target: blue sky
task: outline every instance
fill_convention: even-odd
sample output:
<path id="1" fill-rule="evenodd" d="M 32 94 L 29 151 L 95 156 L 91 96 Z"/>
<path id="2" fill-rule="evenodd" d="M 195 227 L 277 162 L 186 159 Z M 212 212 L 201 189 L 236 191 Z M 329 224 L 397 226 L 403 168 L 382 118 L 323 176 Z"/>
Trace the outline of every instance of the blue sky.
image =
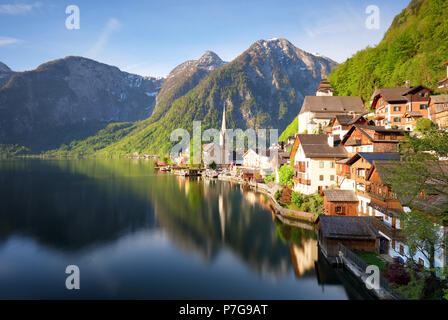
<path id="1" fill-rule="evenodd" d="M 278 0 L 274 1 L 232 0 L 219 1 L 209 0 L 146 0 L 117 1 L 113 0 L 0 0 L 0 60 L 16 71 L 30 70 L 47 61 L 71 55 L 85 56 L 106 63 L 118 66 L 122 70 L 143 75 L 165 76 L 177 65 L 187 60 L 199 58 L 206 50 L 214 50 L 223 60 L 231 61 L 259 39 L 286 38 L 296 46 L 311 53 L 319 53 L 340 62 L 369 45 L 373 46 L 379 42 L 395 16 L 408 5 L 409 0 Z M 65 12 L 67 5 L 77 5 L 80 10 L 80 30 L 69 30 L 64 26 L 67 16 Z M 380 28 L 371 30 L 364 27 L 368 15 L 365 11 L 370 4 L 380 8 Z"/>

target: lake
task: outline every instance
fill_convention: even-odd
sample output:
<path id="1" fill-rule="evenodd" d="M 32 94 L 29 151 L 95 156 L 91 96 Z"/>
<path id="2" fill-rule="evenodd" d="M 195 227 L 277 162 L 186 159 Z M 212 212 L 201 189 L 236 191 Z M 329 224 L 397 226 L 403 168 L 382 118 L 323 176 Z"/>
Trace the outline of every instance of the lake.
<path id="1" fill-rule="evenodd" d="M 228 182 L 184 178 L 152 170 L 152 161 L 124 159 L 120 160 L 0 160 L 0 299 L 369 299 L 364 289 L 345 272 L 331 268 L 318 252 L 315 230 L 310 226 L 296 227 L 280 222 L 271 211 L 266 196 Z M 67 290 L 65 285 L 67 265 L 77 265 L 80 270 L 80 290 Z"/>

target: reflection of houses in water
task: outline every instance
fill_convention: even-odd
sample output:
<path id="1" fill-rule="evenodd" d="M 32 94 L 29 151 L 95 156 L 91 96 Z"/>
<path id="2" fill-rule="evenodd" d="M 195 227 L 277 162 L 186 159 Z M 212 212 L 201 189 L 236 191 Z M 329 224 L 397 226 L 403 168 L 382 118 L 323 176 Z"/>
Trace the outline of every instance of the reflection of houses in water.
<path id="1" fill-rule="evenodd" d="M 225 224 L 227 215 L 226 214 L 224 207 L 224 201 L 222 192 L 221 192 L 218 199 L 219 214 L 221 229 L 221 235 L 223 242 L 225 238 Z"/>
<path id="2" fill-rule="evenodd" d="M 294 269 L 295 274 L 299 277 L 303 275 L 307 272 L 313 270 L 315 263 L 318 259 L 318 250 L 317 241 L 313 239 L 302 239 L 302 245 L 298 246 L 297 244 L 293 243 L 290 248 L 291 257 Z"/>
<path id="3" fill-rule="evenodd" d="M 243 196 L 247 202 L 253 206 L 256 204 L 257 200 L 256 193 L 252 191 L 246 191 L 243 195 Z"/>

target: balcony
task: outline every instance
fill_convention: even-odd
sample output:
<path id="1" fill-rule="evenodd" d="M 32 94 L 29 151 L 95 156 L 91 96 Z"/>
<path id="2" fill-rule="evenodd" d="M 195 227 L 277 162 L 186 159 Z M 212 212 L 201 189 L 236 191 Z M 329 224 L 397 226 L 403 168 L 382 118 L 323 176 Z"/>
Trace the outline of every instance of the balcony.
<path id="1" fill-rule="evenodd" d="M 306 166 L 305 162 L 299 162 L 299 163 L 293 166 L 294 170 L 298 172 L 302 172 L 302 173 L 306 171 Z"/>
<path id="2" fill-rule="evenodd" d="M 309 186 L 311 185 L 311 181 L 300 177 L 293 177 L 293 181 L 297 184 L 307 185 Z"/>
<path id="3" fill-rule="evenodd" d="M 377 217 L 373 217 L 372 221 L 374 226 L 376 230 L 380 231 L 387 236 L 394 240 L 403 240 L 403 236 L 400 229 L 393 228 L 387 225 L 383 222 Z"/>

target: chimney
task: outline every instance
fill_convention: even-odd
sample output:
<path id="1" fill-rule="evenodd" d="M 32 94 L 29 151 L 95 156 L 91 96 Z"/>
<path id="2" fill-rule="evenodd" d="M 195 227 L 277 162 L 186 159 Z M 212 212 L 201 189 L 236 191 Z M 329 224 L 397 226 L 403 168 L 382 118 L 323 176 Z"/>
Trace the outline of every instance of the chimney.
<path id="1" fill-rule="evenodd" d="M 406 86 L 406 88 L 410 88 L 410 80 L 406 80 L 405 84 Z"/>
<path id="2" fill-rule="evenodd" d="M 329 134 L 327 140 L 328 144 L 330 147 L 334 147 L 334 136 L 331 134 Z"/>

